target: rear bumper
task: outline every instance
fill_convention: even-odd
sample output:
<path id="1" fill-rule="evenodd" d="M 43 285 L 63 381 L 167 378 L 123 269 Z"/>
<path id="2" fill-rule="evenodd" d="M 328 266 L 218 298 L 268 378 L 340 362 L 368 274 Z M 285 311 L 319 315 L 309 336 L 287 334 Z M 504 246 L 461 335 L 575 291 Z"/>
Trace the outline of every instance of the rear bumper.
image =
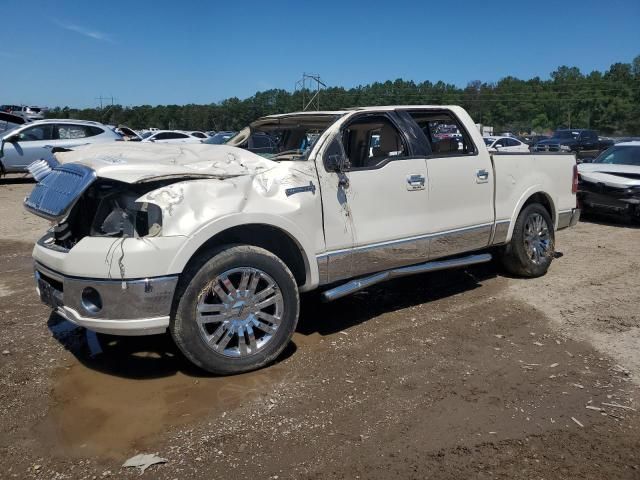
<path id="1" fill-rule="evenodd" d="M 108 280 L 69 276 L 61 274 L 36 261 L 34 266 L 37 291 L 41 300 L 70 322 L 100 333 L 123 335 L 145 335 L 163 333 L 169 325 L 171 306 L 178 279 L 178 275 L 150 278 L 136 279 Z"/>
<path id="2" fill-rule="evenodd" d="M 578 222 L 580 218 L 581 213 L 581 209 L 575 208 L 570 210 L 558 213 L 558 225 L 557 230 L 575 226 Z"/>

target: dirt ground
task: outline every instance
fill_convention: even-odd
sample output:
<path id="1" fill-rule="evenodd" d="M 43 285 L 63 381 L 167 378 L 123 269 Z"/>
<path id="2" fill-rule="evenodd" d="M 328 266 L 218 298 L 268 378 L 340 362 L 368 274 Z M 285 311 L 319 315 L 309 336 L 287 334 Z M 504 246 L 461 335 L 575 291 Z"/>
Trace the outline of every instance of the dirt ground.
<path id="1" fill-rule="evenodd" d="M 640 372 L 640 229 L 592 220 L 557 234 L 558 255 L 546 277 L 533 280 L 507 278 L 494 265 L 400 279 L 330 304 L 319 304 L 314 297 L 304 297 L 300 325 L 291 345 L 276 364 L 255 373 L 225 378 L 212 377 L 188 364 L 167 335 L 139 338 L 113 337 L 93 334 L 60 319 L 39 303 L 34 290 L 30 254 L 33 242 L 48 224 L 23 212 L 20 202 L 33 185 L 13 179 L 0 183 L 3 220 L 0 225 L 0 379 L 0 478 L 60 479 L 138 478 L 139 470 L 120 467 L 126 459 L 138 453 L 156 453 L 168 462 L 150 467 L 142 476 L 155 479 L 274 478 L 445 478 L 589 478 L 593 479 L 640 478 L 640 425 L 638 395 Z"/>

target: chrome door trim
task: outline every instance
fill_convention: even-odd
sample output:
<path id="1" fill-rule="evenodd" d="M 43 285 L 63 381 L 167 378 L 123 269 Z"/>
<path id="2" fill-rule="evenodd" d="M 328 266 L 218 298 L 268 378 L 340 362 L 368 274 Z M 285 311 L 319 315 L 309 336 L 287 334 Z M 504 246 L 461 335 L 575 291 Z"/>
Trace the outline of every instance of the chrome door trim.
<path id="1" fill-rule="evenodd" d="M 491 223 L 483 224 L 447 232 L 440 233 L 433 235 L 430 242 L 429 255 L 429 259 L 439 258 L 480 249 L 488 246 L 493 226 L 493 222 Z"/>
<path id="2" fill-rule="evenodd" d="M 332 251 L 316 256 L 320 275 L 320 284 L 330 283 L 364 274 L 414 264 L 428 257 L 429 235 L 421 235 L 407 238 Z"/>
<path id="3" fill-rule="evenodd" d="M 487 223 L 478 225 L 377 243 L 350 248 L 331 251 L 316 255 L 320 278 L 320 285 L 366 274 L 414 264 L 463 252 L 476 250 L 488 247 L 494 223 Z"/>

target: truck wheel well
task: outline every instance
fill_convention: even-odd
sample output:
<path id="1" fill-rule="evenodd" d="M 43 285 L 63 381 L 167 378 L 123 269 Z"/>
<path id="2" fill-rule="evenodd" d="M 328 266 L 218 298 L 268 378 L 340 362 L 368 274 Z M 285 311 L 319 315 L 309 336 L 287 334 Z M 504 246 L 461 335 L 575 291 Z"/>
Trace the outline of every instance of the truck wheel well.
<path id="1" fill-rule="evenodd" d="M 522 205 L 521 211 L 529 205 L 533 203 L 537 203 L 543 206 L 547 211 L 549 215 L 555 224 L 555 215 L 553 206 L 551 200 L 545 193 L 541 192 L 537 192 L 527 199 L 527 201 Z"/>
<path id="2" fill-rule="evenodd" d="M 233 244 L 244 244 L 259 247 L 269 251 L 281 259 L 290 270 L 299 286 L 305 284 L 307 271 L 306 262 L 301 247 L 286 233 L 278 228 L 263 224 L 249 224 L 230 228 L 215 235 L 202 245 L 195 253 L 189 263 L 199 258 L 208 251 L 218 248 L 222 245 Z"/>

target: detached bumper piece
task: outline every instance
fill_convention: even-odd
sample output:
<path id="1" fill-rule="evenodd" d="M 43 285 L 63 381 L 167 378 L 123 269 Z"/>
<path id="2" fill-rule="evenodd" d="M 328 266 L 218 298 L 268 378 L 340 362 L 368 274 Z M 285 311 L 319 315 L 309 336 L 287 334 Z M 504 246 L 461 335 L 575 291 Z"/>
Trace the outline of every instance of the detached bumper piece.
<path id="1" fill-rule="evenodd" d="M 172 276 L 138 279 L 110 280 L 69 277 L 54 271 L 36 262 L 35 267 L 36 288 L 42 302 L 48 305 L 68 321 L 91 330 L 101 333 L 120 335 L 145 335 L 163 333 L 168 327 L 173 296 L 178 280 L 178 275 Z"/>

